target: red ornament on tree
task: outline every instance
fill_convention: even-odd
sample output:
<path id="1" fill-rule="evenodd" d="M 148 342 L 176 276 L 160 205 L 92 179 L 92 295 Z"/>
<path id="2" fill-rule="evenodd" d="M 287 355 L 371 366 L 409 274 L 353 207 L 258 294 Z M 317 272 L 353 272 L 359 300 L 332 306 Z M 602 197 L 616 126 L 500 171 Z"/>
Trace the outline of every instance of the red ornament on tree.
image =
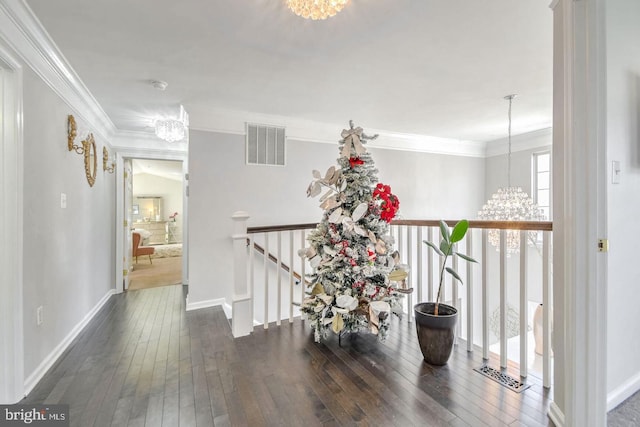
<path id="1" fill-rule="evenodd" d="M 389 185 L 385 185 L 379 182 L 373 192 L 373 199 L 380 208 L 380 218 L 389 223 L 393 220 L 399 208 L 399 199 L 395 195 L 391 193 L 391 189 Z"/>
<path id="2" fill-rule="evenodd" d="M 364 161 L 359 158 L 355 157 L 351 157 L 350 159 L 349 157 L 350 167 L 353 168 L 357 165 L 363 165 L 364 163 Z"/>

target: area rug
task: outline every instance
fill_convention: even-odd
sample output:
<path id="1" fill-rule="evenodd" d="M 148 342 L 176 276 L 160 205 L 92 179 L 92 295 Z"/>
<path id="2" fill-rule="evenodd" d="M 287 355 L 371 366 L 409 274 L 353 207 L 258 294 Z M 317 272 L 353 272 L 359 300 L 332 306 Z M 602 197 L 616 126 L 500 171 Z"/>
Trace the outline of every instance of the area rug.
<path id="1" fill-rule="evenodd" d="M 182 243 L 176 244 L 154 245 L 153 246 L 155 249 L 154 253 L 152 256 L 153 259 L 159 258 L 174 257 L 178 257 L 182 256 Z"/>
<path id="2" fill-rule="evenodd" d="M 139 263 L 134 264 L 134 270 L 130 275 L 130 281 L 128 290 L 134 290 L 164 286 L 180 284 L 182 277 L 182 257 L 174 257 L 153 259 L 153 264 L 150 264 L 148 257 L 139 257 Z"/>

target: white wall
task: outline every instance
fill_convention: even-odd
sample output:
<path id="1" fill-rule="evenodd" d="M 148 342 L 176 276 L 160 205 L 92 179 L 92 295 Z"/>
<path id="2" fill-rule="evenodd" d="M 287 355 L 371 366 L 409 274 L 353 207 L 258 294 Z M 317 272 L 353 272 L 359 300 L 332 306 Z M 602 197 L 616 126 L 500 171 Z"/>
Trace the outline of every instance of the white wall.
<path id="1" fill-rule="evenodd" d="M 549 134 L 548 145 L 542 147 L 513 152 L 511 158 L 511 186 L 521 186 L 526 193 L 532 196 L 532 154 L 551 150 L 551 140 Z M 500 187 L 506 187 L 508 183 L 508 155 L 502 155 L 487 157 L 486 162 L 486 184 L 485 201 Z"/>
<path id="2" fill-rule="evenodd" d="M 180 227 L 182 216 L 184 215 L 183 204 L 183 196 L 182 191 L 183 183 L 180 181 L 169 179 L 158 176 L 145 173 L 134 174 L 133 185 L 133 192 L 134 198 L 141 195 L 152 195 L 162 197 L 162 204 L 161 221 L 170 221 L 169 216 L 176 212 L 180 215 L 176 218 L 176 224 Z M 142 212 L 139 217 L 143 217 Z M 136 220 L 134 215 L 134 221 Z"/>
<path id="3" fill-rule="evenodd" d="M 115 221 L 114 212 L 115 195 L 114 174 L 102 172 L 101 155 L 105 141 L 96 135 L 96 146 L 99 158 L 96 181 L 92 189 L 87 183 L 82 156 L 67 150 L 67 114 L 74 114 L 78 123 L 78 144 L 92 127 L 79 118 L 79 114 L 61 100 L 43 81 L 27 68 L 24 74 L 24 328 L 24 362 L 26 379 L 32 378 L 53 351 L 114 286 Z M 36 326 L 36 308 L 43 305 L 43 325 Z M 60 201 L 61 193 L 67 194 L 67 209 L 61 209 Z"/>
<path id="4" fill-rule="evenodd" d="M 611 0 L 607 5 L 607 153 L 608 161 L 617 160 L 621 162 L 622 174 L 620 184 L 608 184 L 608 230 L 610 245 L 608 264 L 607 381 L 607 391 L 609 395 L 609 409 L 640 388 L 640 311 L 638 307 L 640 300 L 640 270 L 637 266 L 638 253 L 636 240 L 640 233 L 638 218 L 640 214 L 640 27 L 640 3 L 636 0 Z"/>
<path id="5" fill-rule="evenodd" d="M 232 216 L 234 211 L 243 210 L 250 214 L 249 226 L 318 222 L 322 215 L 317 199 L 306 198 L 306 188 L 312 179 L 311 170 L 317 169 L 323 172 L 330 166 L 335 164 L 339 153 L 337 145 L 289 140 L 287 147 L 287 165 L 283 167 L 245 166 L 244 136 L 200 131 L 191 131 L 190 136 L 189 159 L 190 178 L 189 217 L 190 230 L 189 289 L 189 304 L 225 298 L 230 302 L 232 278 Z M 378 168 L 380 181 L 390 185 L 400 200 L 402 213 L 405 218 L 453 218 L 472 215 L 481 204 L 484 192 L 484 159 L 386 150 L 371 148 L 371 152 Z"/>

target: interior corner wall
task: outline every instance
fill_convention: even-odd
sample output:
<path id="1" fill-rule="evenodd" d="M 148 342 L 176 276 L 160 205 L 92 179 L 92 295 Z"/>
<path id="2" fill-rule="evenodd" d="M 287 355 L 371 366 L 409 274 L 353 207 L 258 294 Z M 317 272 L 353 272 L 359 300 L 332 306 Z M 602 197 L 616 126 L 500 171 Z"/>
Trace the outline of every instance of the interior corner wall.
<path id="1" fill-rule="evenodd" d="M 232 223 L 231 216 L 235 211 L 246 211 L 250 215 L 249 226 L 319 222 L 322 215 L 317 199 L 307 199 L 306 190 L 312 179 L 311 171 L 316 169 L 323 173 L 335 163 L 339 154 L 338 145 L 291 140 L 287 142 L 286 167 L 245 165 L 245 136 L 192 130 L 190 134 L 189 157 L 189 304 L 197 304 L 224 298 L 230 303 L 233 289 Z M 462 157 L 370 148 L 381 181 L 390 185 L 400 200 L 400 210 L 403 217 L 424 219 L 453 218 L 473 215 L 480 208 L 484 193 L 485 162 L 483 158 Z"/>
<path id="2" fill-rule="evenodd" d="M 92 130 L 91 124 L 81 121 L 79 113 L 71 108 L 32 71 L 25 66 L 23 87 L 24 153 L 24 220 L 23 289 L 24 311 L 24 370 L 26 379 L 43 369 L 47 359 L 111 290 L 115 282 L 115 174 L 103 173 L 101 161 L 102 148 L 106 142 L 95 134 L 98 165 L 95 185 L 90 187 L 85 176 L 83 156 L 67 150 L 67 114 L 74 114 L 78 124 L 77 144 Z M 36 309 L 43 306 L 43 323 L 38 326 L 36 322 Z M 67 209 L 61 209 L 61 192 L 67 195 Z"/>
<path id="3" fill-rule="evenodd" d="M 532 158 L 533 154 L 545 151 L 551 151 L 551 137 L 549 136 L 549 146 L 512 152 L 511 161 L 511 186 L 520 186 L 530 196 L 532 196 Z M 486 158 L 485 197 L 485 201 L 494 194 L 499 187 L 508 187 L 508 154 L 503 154 Z"/>
<path id="4" fill-rule="evenodd" d="M 608 178 L 607 197 L 607 223 L 610 245 L 608 260 L 607 354 L 607 386 L 609 409 L 640 389 L 640 318 L 638 307 L 640 303 L 640 271 L 637 267 L 637 243 L 635 237 L 640 235 L 640 196 L 640 38 L 640 3 L 636 0 L 610 0 L 606 6 L 607 94 L 607 157 L 610 174 L 612 160 L 620 161 L 621 171 L 620 184 L 612 184 Z"/>

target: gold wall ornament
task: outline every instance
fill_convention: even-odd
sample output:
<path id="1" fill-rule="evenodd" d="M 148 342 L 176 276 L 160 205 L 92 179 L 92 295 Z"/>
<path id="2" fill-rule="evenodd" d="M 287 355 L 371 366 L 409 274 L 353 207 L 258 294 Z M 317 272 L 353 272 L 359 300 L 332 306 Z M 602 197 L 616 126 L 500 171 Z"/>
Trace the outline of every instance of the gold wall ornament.
<path id="1" fill-rule="evenodd" d="M 78 154 L 84 154 L 84 148 L 77 145 L 75 145 L 75 139 L 77 135 L 77 127 L 75 119 L 73 115 L 68 115 L 68 122 L 67 126 L 68 134 L 68 151 L 74 150 Z"/>
<path id="2" fill-rule="evenodd" d="M 82 141 L 83 147 L 85 171 L 86 177 L 91 188 L 94 185 L 96 177 L 97 169 L 97 163 L 96 146 L 94 136 L 90 133 L 85 140 Z"/>
<path id="3" fill-rule="evenodd" d="M 115 169 L 115 161 L 109 158 L 109 153 L 106 147 L 103 146 L 103 171 L 106 171 L 110 173 L 114 173 Z"/>

